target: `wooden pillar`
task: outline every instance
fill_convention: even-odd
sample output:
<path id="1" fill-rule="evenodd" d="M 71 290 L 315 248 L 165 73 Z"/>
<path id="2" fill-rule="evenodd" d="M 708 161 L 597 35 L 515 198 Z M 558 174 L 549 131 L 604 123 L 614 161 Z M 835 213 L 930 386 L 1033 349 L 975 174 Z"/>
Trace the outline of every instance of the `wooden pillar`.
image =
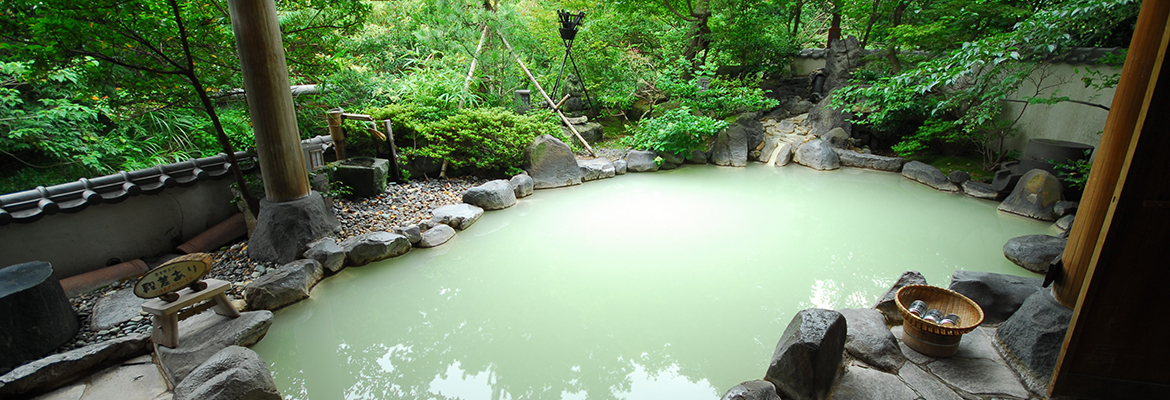
<path id="1" fill-rule="evenodd" d="M 1170 173 L 1170 158 L 1162 154 L 1170 145 L 1170 67 L 1165 58 L 1170 39 L 1170 0 L 1149 0 L 1143 3 L 1117 94 L 1125 97 L 1121 107 L 1116 99 L 1108 120 L 1132 117 L 1133 124 L 1108 123 L 1101 149 L 1108 158 L 1103 165 L 1100 152 L 1091 175 L 1087 195 L 1091 193 L 1095 203 L 1083 222 L 1084 205 L 1078 213 L 1075 224 L 1082 224 L 1080 233 L 1099 232 L 1091 242 L 1082 237 L 1076 254 L 1084 253 L 1088 260 L 1076 298 L 1075 307 L 1048 393 L 1053 398 L 1119 399 L 1160 398 L 1170 391 L 1170 377 L 1164 364 L 1170 353 L 1164 337 L 1170 321 L 1160 317 L 1165 299 L 1165 282 L 1170 281 L 1170 269 L 1166 265 L 1164 247 L 1170 240 L 1170 189 L 1163 178 Z"/>
<path id="2" fill-rule="evenodd" d="M 1064 269 L 1053 286 L 1054 296 L 1066 307 L 1073 308 L 1084 281 L 1085 275 L 1102 232 L 1102 225 L 1113 198 L 1116 187 L 1150 83 L 1150 78 L 1161 47 L 1162 33 L 1165 29 L 1170 8 L 1170 1 L 1150 1 L 1143 5 L 1128 54 L 1122 72 L 1122 77 L 1116 89 L 1101 141 L 1096 156 L 1063 256 Z"/>
<path id="3" fill-rule="evenodd" d="M 232 26 L 236 37 L 237 49 L 241 63 L 248 106 L 255 135 L 256 146 L 267 198 L 271 202 L 282 202 L 305 198 L 310 191 L 289 82 L 288 72 L 274 0 L 229 0 Z"/>

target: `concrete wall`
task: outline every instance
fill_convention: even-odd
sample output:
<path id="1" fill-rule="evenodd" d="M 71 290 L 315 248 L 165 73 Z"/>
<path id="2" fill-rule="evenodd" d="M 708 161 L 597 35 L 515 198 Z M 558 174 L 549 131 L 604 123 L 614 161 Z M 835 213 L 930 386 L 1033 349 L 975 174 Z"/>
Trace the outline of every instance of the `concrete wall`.
<path id="1" fill-rule="evenodd" d="M 60 213 L 47 216 L 33 223 L 13 223 L 0 227 L 0 268 L 29 261 L 48 261 L 53 265 L 55 278 L 60 279 L 104 267 L 109 259 L 115 258 L 124 261 L 153 256 L 174 251 L 176 246 L 238 212 L 231 202 L 233 196 L 229 188 L 232 179 L 220 179 L 201 182 L 189 187 L 167 189 L 157 194 L 133 196 L 120 203 L 95 205 L 73 214 Z"/>
<path id="2" fill-rule="evenodd" d="M 1074 103 L 1065 102 L 1054 105 L 1030 104 L 1017 124 L 1018 134 L 1005 141 L 1005 148 L 1023 153 L 1029 140 L 1041 138 L 1062 140 L 1088 144 L 1096 147 L 1099 143 L 1108 112 L 1102 109 Z M 1085 88 L 1077 71 L 1083 74 L 1086 67 L 1108 74 L 1119 73 L 1121 68 L 1096 65 L 1055 63 L 1048 66 L 1050 74 L 1043 79 L 1040 85 L 1046 87 L 1041 96 L 1049 94 L 1056 90 L 1063 96 L 1068 96 L 1072 99 L 1085 101 L 1110 106 L 1114 92 L 1112 88 L 1098 91 L 1092 88 Z M 794 57 L 793 64 L 797 73 L 806 75 L 816 68 L 824 68 L 825 58 L 810 58 Z M 1012 99 L 1019 100 L 1024 96 L 1034 96 L 1036 86 L 1032 83 L 1025 83 Z M 1008 102 L 1005 107 L 1004 118 L 1015 118 L 1023 104 Z M 1046 72 L 1040 71 L 1033 74 L 1032 79 L 1037 80 Z M 1064 83 L 1048 87 L 1061 81 Z"/>
<path id="3" fill-rule="evenodd" d="M 1008 139 L 1006 143 L 1007 148 L 1023 152 L 1029 140 L 1042 138 L 1064 140 L 1098 146 L 1109 111 L 1100 108 L 1066 102 L 1053 105 L 1033 104 L 1027 106 L 1026 110 L 1016 126 L 1019 131 L 1017 135 Z M 1056 85 L 1043 91 L 1041 96 L 1048 95 L 1059 89 L 1059 94 L 1076 100 L 1087 101 L 1110 107 L 1114 93 L 1114 88 L 1099 90 L 1091 88 L 1085 88 L 1077 71 L 1083 74 L 1086 67 L 1107 74 L 1119 73 L 1121 69 L 1104 66 L 1092 66 L 1080 64 L 1050 64 L 1047 71 L 1037 71 L 1032 76 L 1033 81 L 1042 79 L 1040 86 Z M 1018 100 L 1036 94 L 1036 86 L 1034 82 L 1026 82 L 1013 99 Z M 1005 118 L 1014 118 L 1025 104 L 1009 102 L 1005 108 Z"/>

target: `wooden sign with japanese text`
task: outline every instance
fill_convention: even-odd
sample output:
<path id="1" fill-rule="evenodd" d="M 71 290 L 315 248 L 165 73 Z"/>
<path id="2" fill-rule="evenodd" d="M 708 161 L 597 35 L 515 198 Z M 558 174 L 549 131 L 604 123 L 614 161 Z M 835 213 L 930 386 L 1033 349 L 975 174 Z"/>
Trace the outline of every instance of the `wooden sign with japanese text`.
<path id="1" fill-rule="evenodd" d="M 148 299 L 158 297 L 179 290 L 196 282 L 209 270 L 213 262 L 213 258 L 210 254 L 202 253 L 194 253 L 175 258 L 148 272 L 139 279 L 135 285 L 134 290 L 135 295 L 141 298 Z"/>

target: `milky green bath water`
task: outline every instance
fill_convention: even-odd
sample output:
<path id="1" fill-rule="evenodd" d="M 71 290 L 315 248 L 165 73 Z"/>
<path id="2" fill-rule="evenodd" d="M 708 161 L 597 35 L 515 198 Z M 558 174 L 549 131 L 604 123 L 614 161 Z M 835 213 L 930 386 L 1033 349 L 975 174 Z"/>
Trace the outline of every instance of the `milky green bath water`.
<path id="1" fill-rule="evenodd" d="M 476 224 L 439 248 L 414 250 L 405 256 L 344 271 L 318 284 L 310 299 L 279 311 L 267 336 L 253 348 L 268 361 L 285 399 L 715 399 L 741 381 L 762 378 L 775 345 L 792 316 L 800 309 L 868 307 L 906 270 L 920 270 L 933 285 L 947 286 L 950 274 L 959 269 L 1030 275 L 1004 258 L 1001 247 L 1010 238 L 1024 234 L 1053 233 L 1051 225 L 995 211 L 996 203 L 936 191 L 892 173 L 850 169 L 822 173 L 798 166 L 775 168 L 752 165 L 747 168 L 691 167 L 651 174 L 632 174 L 569 188 L 539 191 L 510 209 L 486 213 Z"/>

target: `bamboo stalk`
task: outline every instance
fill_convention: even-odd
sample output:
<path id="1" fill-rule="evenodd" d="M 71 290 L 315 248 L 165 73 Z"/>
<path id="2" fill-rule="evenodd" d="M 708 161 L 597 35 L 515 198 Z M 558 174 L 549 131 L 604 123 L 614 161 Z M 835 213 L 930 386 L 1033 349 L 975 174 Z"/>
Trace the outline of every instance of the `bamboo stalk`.
<path id="1" fill-rule="evenodd" d="M 557 107 L 557 106 L 537 81 L 534 76 L 526 66 L 502 33 L 497 31 L 497 34 L 521 68 L 537 88 L 546 102 L 558 115 L 562 121 L 579 140 L 592 157 L 597 157 L 596 153 L 588 143 L 580 134 L 567 118 Z"/>
<path id="2" fill-rule="evenodd" d="M 484 24 L 479 42 L 469 68 L 469 71 L 465 79 L 463 90 L 467 91 L 469 90 L 471 81 L 478 64 L 478 60 L 488 36 L 489 26 Z M 462 109 L 466 99 L 460 98 L 459 108 Z"/>

